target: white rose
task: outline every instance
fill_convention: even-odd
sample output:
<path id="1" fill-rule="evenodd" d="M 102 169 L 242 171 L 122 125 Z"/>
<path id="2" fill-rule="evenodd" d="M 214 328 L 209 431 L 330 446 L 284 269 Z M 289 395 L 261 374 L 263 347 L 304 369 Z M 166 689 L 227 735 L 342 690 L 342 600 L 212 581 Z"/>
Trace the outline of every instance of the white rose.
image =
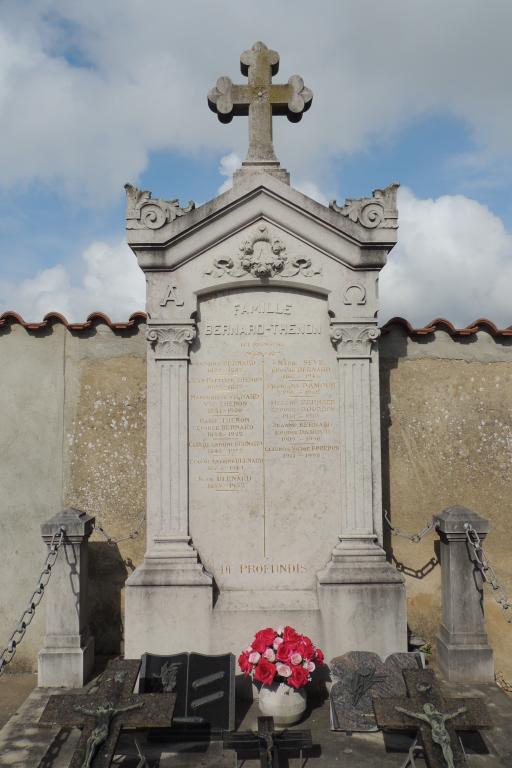
<path id="1" fill-rule="evenodd" d="M 257 664 L 260 659 L 260 655 L 257 651 L 252 651 L 249 656 L 248 659 L 251 664 Z"/>
<path id="2" fill-rule="evenodd" d="M 278 675 L 286 678 L 290 676 L 291 674 L 291 669 L 287 664 L 279 663 L 276 666 L 276 670 Z"/>

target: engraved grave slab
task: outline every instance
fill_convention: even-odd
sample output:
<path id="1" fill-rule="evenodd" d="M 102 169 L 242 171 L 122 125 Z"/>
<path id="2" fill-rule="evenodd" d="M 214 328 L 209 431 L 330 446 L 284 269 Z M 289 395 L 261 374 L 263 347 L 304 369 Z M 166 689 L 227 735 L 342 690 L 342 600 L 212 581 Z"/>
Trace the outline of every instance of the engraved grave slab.
<path id="1" fill-rule="evenodd" d="M 208 726 L 213 729 L 233 730 L 235 723 L 235 658 L 233 654 L 214 656 L 195 653 L 182 653 L 169 656 L 161 656 L 150 654 L 143 654 L 139 686 L 140 693 L 174 693 L 176 697 L 173 725 L 188 724 L 202 726 Z"/>
<path id="2" fill-rule="evenodd" d="M 360 651 L 352 651 L 330 661 L 331 678 L 333 683 L 330 691 L 331 729 L 350 732 L 378 731 L 372 702 L 374 697 L 405 696 L 406 690 L 402 672 L 407 669 L 418 669 L 421 664 L 419 655 L 414 653 L 400 653 L 392 654 L 383 663 L 377 654 Z"/>

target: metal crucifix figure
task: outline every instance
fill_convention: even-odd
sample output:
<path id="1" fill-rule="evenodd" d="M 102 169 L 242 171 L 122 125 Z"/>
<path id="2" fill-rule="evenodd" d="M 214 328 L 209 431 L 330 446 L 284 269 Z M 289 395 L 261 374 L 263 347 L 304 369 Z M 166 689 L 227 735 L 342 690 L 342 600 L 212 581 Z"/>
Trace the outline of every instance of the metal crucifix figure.
<path id="1" fill-rule="evenodd" d="M 303 79 L 297 75 L 290 76 L 287 84 L 272 84 L 272 77 L 277 73 L 279 65 L 279 53 L 268 48 L 263 42 L 256 42 L 252 48 L 241 54 L 241 72 L 248 77 L 248 85 L 234 85 L 229 77 L 219 77 L 215 87 L 208 92 L 208 102 L 211 109 L 216 112 L 221 122 L 230 122 L 233 116 L 249 115 L 249 148 L 243 166 L 278 167 L 279 163 L 274 151 L 272 139 L 272 115 L 286 115 L 290 121 L 295 122 L 300 120 L 304 111 L 310 107 L 313 96 L 311 90 L 305 87 Z"/>
<path id="2" fill-rule="evenodd" d="M 116 708 L 111 701 L 107 701 L 99 705 L 94 709 L 90 709 L 85 707 L 74 707 L 75 711 L 94 718 L 95 724 L 86 744 L 86 749 L 84 759 L 81 768 L 91 768 L 93 760 L 99 748 L 107 739 L 109 735 L 112 720 L 119 714 L 144 707 L 142 703 L 133 704 L 128 706 Z"/>
<path id="3" fill-rule="evenodd" d="M 467 712 L 466 707 L 461 707 L 454 712 L 445 714 L 437 710 L 433 704 L 426 702 L 423 706 L 423 712 L 411 712 L 400 706 L 395 706 L 395 710 L 412 718 L 426 722 L 430 727 L 432 741 L 440 746 L 447 768 L 454 768 L 454 759 L 450 735 L 446 727 L 446 722 L 455 718 Z"/>

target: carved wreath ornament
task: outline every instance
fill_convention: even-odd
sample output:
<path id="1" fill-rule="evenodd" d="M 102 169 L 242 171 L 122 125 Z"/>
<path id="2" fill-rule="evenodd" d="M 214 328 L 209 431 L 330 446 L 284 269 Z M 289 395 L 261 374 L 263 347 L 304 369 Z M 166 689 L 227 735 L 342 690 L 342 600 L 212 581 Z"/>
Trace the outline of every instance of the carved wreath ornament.
<path id="1" fill-rule="evenodd" d="M 227 275 L 237 278 L 251 274 L 256 278 L 267 279 L 279 275 L 283 277 L 292 277 L 300 274 L 306 277 L 310 277 L 321 273 L 321 269 L 312 267 L 311 259 L 301 256 L 290 260 L 285 253 L 286 247 L 281 240 L 271 237 L 266 225 L 260 225 L 254 233 L 239 246 L 240 254 L 237 264 L 232 258 L 223 257 L 214 260 L 211 268 L 204 273 L 217 278 Z"/>

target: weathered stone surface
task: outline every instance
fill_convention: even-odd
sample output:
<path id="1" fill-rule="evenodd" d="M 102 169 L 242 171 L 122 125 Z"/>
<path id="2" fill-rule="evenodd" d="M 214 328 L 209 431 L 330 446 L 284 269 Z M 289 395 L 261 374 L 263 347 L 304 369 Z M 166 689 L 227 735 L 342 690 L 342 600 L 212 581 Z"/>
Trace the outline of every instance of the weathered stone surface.
<path id="1" fill-rule="evenodd" d="M 134 657 L 147 650 L 161 654 L 189 649 L 204 652 L 239 651 L 262 625 L 291 623 L 320 642 L 329 655 L 358 646 L 386 654 L 405 649 L 406 633 L 403 579 L 386 561 L 382 545 L 379 457 L 378 379 L 375 316 L 377 306 L 376 273 L 397 234 L 390 229 L 360 231 L 354 222 L 298 194 L 269 175 L 253 173 L 229 193 L 157 229 L 129 230 L 129 240 L 147 274 L 148 340 L 148 547 L 144 563 L 127 581 L 126 655 Z M 356 232 L 361 239 L 374 238 L 371 255 L 353 241 Z M 370 631 L 377 604 L 379 632 Z M 364 603 L 369 610 L 353 614 L 353 607 Z M 212 576 L 219 592 L 213 605 Z"/>
<path id="2" fill-rule="evenodd" d="M 88 541 L 93 529 L 94 519 L 81 510 L 69 508 L 57 514 L 41 525 L 42 538 L 49 547 L 61 530 L 66 531 L 51 572 L 51 578 L 46 588 L 46 632 L 43 646 L 38 656 L 38 685 L 45 686 L 82 687 L 90 674 L 94 660 L 94 639 L 90 634 L 88 623 L 89 617 L 88 594 Z"/>
<path id="3" fill-rule="evenodd" d="M 489 682 L 494 680 L 494 661 L 492 648 L 488 643 L 484 619 L 483 593 L 484 585 L 482 575 L 476 563 L 476 556 L 467 538 L 466 524 L 470 525 L 483 544 L 489 529 L 489 522 L 474 512 L 463 507 L 450 507 L 435 517 L 441 542 L 440 553 L 442 580 L 442 605 L 443 615 L 437 642 L 439 663 L 442 673 L 447 679 L 462 682 L 472 681 Z"/>
<path id="4" fill-rule="evenodd" d="M 491 726 L 490 718 L 482 699 L 443 699 L 438 684 L 432 671 L 428 670 L 411 671 L 403 672 L 409 698 L 374 698 L 373 702 L 377 724 L 380 728 L 394 730 L 418 731 L 421 740 L 428 768 L 463 768 L 467 763 L 456 732 L 478 728 L 487 728 Z"/>
<path id="5" fill-rule="evenodd" d="M 417 654 L 407 653 L 398 653 L 390 655 L 383 663 L 377 654 L 359 651 L 353 651 L 333 659 L 330 663 L 332 686 L 330 691 L 331 711 L 331 727 L 335 730 L 351 732 L 378 730 L 372 702 L 373 697 L 399 696 L 407 694 L 402 672 L 406 669 L 418 669 L 420 662 Z"/>
<path id="6" fill-rule="evenodd" d="M 228 77 L 219 77 L 215 87 L 208 92 L 208 102 L 211 109 L 217 113 L 221 122 L 229 122 L 234 115 L 249 115 L 249 149 L 242 167 L 242 173 L 256 169 L 264 169 L 268 172 L 289 183 L 289 177 L 286 171 L 279 169 L 279 163 L 275 154 L 272 141 L 272 115 L 287 114 L 289 120 L 296 122 L 300 120 L 303 112 L 310 107 L 313 95 L 299 75 L 290 76 L 287 85 L 277 85 L 272 83 L 272 77 L 277 73 L 279 66 L 279 54 L 275 51 L 268 49 L 264 43 L 258 42 L 241 55 L 241 72 L 248 77 L 248 85 L 234 85 Z"/>

